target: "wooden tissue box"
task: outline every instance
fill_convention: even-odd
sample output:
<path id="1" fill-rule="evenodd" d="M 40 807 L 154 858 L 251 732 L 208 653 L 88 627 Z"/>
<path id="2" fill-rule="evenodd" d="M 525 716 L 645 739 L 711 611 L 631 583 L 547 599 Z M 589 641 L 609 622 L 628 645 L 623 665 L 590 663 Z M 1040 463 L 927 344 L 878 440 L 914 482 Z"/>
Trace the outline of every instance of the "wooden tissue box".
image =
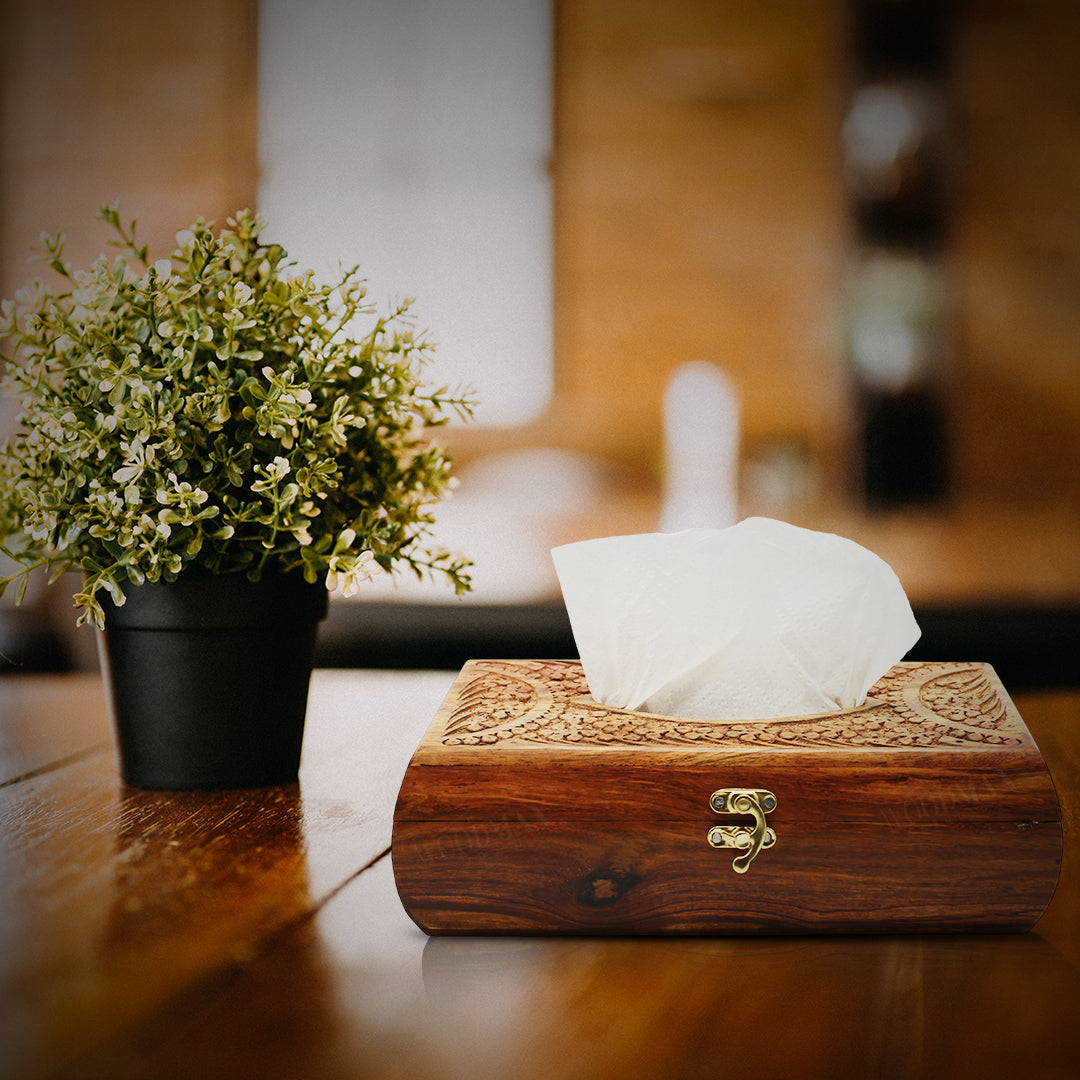
<path id="1" fill-rule="evenodd" d="M 577 661 L 474 660 L 466 663 L 407 769 L 396 805 L 392 854 L 398 893 L 410 917 L 428 934 L 720 934 L 984 931 L 1023 931 L 1034 925 L 1055 891 L 1063 848 L 1057 795 L 1041 754 L 990 665 L 971 663 L 900 663 L 875 684 L 864 707 L 825 714 L 749 722 L 708 722 L 609 709 L 593 701 Z"/>

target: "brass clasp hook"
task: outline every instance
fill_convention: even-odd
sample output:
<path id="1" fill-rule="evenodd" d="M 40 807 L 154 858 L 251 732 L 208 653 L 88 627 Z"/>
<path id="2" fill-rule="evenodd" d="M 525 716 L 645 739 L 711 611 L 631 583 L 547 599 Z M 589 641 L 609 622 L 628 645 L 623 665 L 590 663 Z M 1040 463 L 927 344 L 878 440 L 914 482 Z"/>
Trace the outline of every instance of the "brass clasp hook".
<path id="1" fill-rule="evenodd" d="M 743 851 L 732 863 L 735 873 L 744 874 L 760 850 L 773 846 L 776 841 L 776 833 L 766 824 L 765 815 L 775 809 L 777 802 L 774 793 L 760 789 L 720 789 L 710 796 L 709 803 L 712 810 L 719 814 L 733 814 L 750 815 L 753 819 L 753 826 L 717 826 L 710 829 L 706 839 L 713 848 L 737 849 Z"/>

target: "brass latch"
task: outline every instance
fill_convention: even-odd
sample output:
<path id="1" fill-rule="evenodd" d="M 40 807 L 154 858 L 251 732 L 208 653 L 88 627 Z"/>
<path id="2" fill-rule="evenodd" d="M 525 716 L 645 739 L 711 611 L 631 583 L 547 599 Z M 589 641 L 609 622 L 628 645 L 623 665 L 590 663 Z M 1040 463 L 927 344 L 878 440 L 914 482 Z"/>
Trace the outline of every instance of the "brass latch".
<path id="1" fill-rule="evenodd" d="M 709 801 L 711 809 L 719 814 L 733 814 L 750 815 L 754 818 L 752 826 L 716 826 L 709 830 L 707 837 L 708 843 L 715 848 L 739 849 L 744 853 L 735 858 L 732 865 L 736 873 L 743 874 L 761 849 L 773 846 L 776 841 L 776 833 L 766 824 L 765 814 L 775 809 L 777 804 L 776 796 L 771 792 L 759 789 L 721 789 L 712 794 Z"/>

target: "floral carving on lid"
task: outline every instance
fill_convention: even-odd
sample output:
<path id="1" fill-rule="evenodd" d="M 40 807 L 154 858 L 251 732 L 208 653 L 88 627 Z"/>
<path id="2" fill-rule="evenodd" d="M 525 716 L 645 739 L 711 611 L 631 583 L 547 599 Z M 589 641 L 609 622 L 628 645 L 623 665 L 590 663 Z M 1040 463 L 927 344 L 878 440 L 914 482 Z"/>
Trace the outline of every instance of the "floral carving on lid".
<path id="1" fill-rule="evenodd" d="M 901 663 L 893 667 L 871 690 L 867 703 L 858 708 L 813 715 L 758 721 L 704 721 L 607 708 L 592 700 L 582 667 L 577 661 L 491 661 L 474 661 L 456 685 L 456 701 L 450 710 L 441 740 L 443 745 L 463 747 L 502 744 L 641 747 L 900 748 L 998 747 L 1021 746 L 1023 741 L 1002 691 L 987 665 L 970 663 Z"/>

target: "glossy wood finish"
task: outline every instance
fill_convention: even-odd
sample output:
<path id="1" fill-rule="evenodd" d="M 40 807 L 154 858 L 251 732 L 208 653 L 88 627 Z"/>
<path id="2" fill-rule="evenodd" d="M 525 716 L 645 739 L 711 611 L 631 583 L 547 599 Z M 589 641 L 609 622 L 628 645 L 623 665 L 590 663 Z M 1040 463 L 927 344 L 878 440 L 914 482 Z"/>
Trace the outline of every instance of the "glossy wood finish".
<path id="1" fill-rule="evenodd" d="M 396 896 L 389 847 L 394 800 L 407 763 L 453 679 L 448 673 L 316 672 L 300 784 L 264 792 L 185 794 L 138 792 L 118 780 L 100 682 L 91 676 L 0 678 L 0 1025 L 0 1076 L 16 1078 L 366 1077 L 487 1078 L 697 1077 L 746 1072 L 759 1076 L 1057 1077 L 1074 1075 L 1080 1052 L 1080 693 L 1014 697 L 1053 773 L 1063 812 L 1065 852 L 1058 892 L 1033 931 L 1026 934 L 760 938 L 428 938 L 411 923 Z"/>
<path id="2" fill-rule="evenodd" d="M 395 808 L 394 870 L 405 909 L 427 933 L 673 934 L 1028 930 L 1039 919 L 1057 885 L 1062 847 L 1059 804 L 1045 762 L 993 669 L 984 664 L 900 663 L 878 681 L 862 707 L 809 716 L 721 724 L 605 708 L 592 699 L 580 662 L 473 660 L 464 667 L 411 761 Z M 749 814 L 714 813 L 710 796 L 720 788 L 764 790 L 771 800 L 759 824 L 770 828 L 775 842 L 735 873 L 736 850 L 715 850 L 708 841 L 713 826 L 751 828 Z"/>

